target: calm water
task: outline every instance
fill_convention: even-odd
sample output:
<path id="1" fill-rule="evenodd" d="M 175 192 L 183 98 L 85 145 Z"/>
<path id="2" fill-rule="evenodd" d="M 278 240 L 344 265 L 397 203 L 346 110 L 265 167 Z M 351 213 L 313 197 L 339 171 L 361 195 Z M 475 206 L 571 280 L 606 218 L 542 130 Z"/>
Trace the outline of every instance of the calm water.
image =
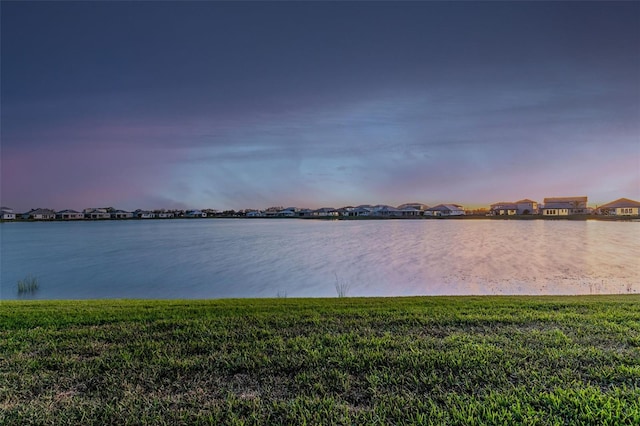
<path id="1" fill-rule="evenodd" d="M 336 297 L 335 279 L 349 283 L 348 296 L 439 295 L 446 294 L 575 294 L 640 292 L 640 222 L 452 220 L 357 221 L 270 220 L 220 220 L 123 221 L 54 223 L 0 223 L 0 299 L 23 298 L 17 294 L 17 281 L 29 274 L 38 278 L 40 289 L 26 298 L 50 299 L 123 298 L 215 298 L 238 297 Z"/>

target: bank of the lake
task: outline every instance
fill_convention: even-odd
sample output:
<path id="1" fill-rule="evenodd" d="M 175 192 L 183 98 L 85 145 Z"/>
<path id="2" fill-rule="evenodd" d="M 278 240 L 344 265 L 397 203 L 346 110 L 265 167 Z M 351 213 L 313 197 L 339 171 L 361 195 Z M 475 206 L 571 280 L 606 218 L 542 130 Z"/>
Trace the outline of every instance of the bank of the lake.
<path id="1" fill-rule="evenodd" d="M 432 297 L 384 298 L 179 300 L 16 301 L 0 302 L 0 424 L 305 424 L 640 424 L 640 295 L 611 296 L 533 297 Z"/>

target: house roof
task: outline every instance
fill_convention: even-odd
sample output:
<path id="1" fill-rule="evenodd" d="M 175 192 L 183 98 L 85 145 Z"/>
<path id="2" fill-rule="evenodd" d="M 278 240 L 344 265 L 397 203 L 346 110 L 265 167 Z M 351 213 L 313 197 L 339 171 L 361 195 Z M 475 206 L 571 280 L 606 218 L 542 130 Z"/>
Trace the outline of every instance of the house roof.
<path id="1" fill-rule="evenodd" d="M 396 208 L 401 209 L 412 208 L 420 210 L 425 210 L 429 207 L 425 204 L 419 203 L 405 203 L 400 205 Z"/>
<path id="2" fill-rule="evenodd" d="M 640 207 L 640 202 L 632 200 L 625 198 L 621 198 L 619 199 L 603 205 L 599 207 L 600 209 L 605 208 L 617 208 L 636 207 Z"/>
<path id="3" fill-rule="evenodd" d="M 455 204 L 440 204 L 431 208 L 427 209 L 429 211 L 448 211 L 461 210 L 462 206 Z"/>
<path id="4" fill-rule="evenodd" d="M 516 203 L 508 202 L 498 202 L 500 203 L 495 203 L 491 205 L 491 209 L 509 209 L 513 210 L 517 209 L 517 205 Z"/>
<path id="5" fill-rule="evenodd" d="M 55 215 L 55 211 L 54 211 L 50 209 L 37 208 L 39 209 L 34 209 L 28 212 L 29 215 Z"/>
<path id="6" fill-rule="evenodd" d="M 80 214 L 80 212 L 70 209 L 66 209 L 56 212 L 59 214 L 65 213 L 69 213 Z"/>
<path id="7" fill-rule="evenodd" d="M 556 197 L 544 198 L 544 202 L 545 206 L 549 203 L 567 203 L 580 202 L 587 203 L 588 196 L 579 196 L 577 197 Z"/>
<path id="8" fill-rule="evenodd" d="M 545 202 L 543 209 L 572 209 L 575 205 L 571 202 Z"/>
<path id="9" fill-rule="evenodd" d="M 528 199 L 521 199 L 523 200 L 519 200 L 515 202 L 516 204 L 525 203 L 536 203 L 538 202 Z"/>
<path id="10" fill-rule="evenodd" d="M 400 211 L 400 210 L 394 207 L 387 205 L 378 205 L 374 207 L 374 211 L 391 211 L 396 212 Z"/>

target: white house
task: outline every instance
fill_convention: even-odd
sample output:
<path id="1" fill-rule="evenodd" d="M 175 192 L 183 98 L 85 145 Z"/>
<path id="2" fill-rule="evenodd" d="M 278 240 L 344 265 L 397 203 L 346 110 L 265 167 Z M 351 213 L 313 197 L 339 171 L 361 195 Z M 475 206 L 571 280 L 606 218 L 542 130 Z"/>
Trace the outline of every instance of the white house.
<path id="1" fill-rule="evenodd" d="M 544 198 L 544 205 L 541 209 L 543 216 L 564 216 L 578 214 L 589 214 L 589 211 L 587 207 L 587 196 L 581 196 L 579 197 L 564 197 Z"/>
<path id="2" fill-rule="evenodd" d="M 396 207 L 402 212 L 402 216 L 422 216 L 425 210 L 429 208 L 427 205 L 420 203 L 406 203 Z"/>
<path id="3" fill-rule="evenodd" d="M 175 216 L 176 215 L 172 212 L 168 212 L 164 211 L 165 212 L 161 212 L 157 213 L 157 217 L 160 218 L 166 219 L 169 218 L 174 218 Z"/>
<path id="4" fill-rule="evenodd" d="M 136 210 L 133 214 L 135 218 L 144 219 L 152 219 L 156 217 L 156 214 L 150 211 L 138 210 Z"/>
<path id="5" fill-rule="evenodd" d="M 619 216 L 636 216 L 640 215 L 640 202 L 624 198 L 619 199 L 611 202 L 598 207 L 597 213 L 602 215 Z"/>
<path id="6" fill-rule="evenodd" d="M 199 210 L 190 210 L 185 213 L 185 217 L 188 218 L 205 218 L 207 217 L 207 213 L 205 213 Z"/>
<path id="7" fill-rule="evenodd" d="M 282 217 L 296 217 L 299 210 L 295 207 L 289 207 L 278 211 L 277 216 Z"/>
<path id="8" fill-rule="evenodd" d="M 83 211 L 85 219 L 110 219 L 111 215 L 107 209 L 101 208 L 88 208 Z"/>
<path id="9" fill-rule="evenodd" d="M 425 216 L 444 217 L 455 216 L 460 216 L 465 215 L 465 212 L 463 206 L 455 204 L 441 204 L 425 210 Z"/>
<path id="10" fill-rule="evenodd" d="M 372 216 L 373 207 L 370 205 L 360 205 L 356 207 L 350 212 L 350 215 L 360 217 L 367 217 Z"/>
<path id="11" fill-rule="evenodd" d="M 312 211 L 312 216 L 320 217 L 337 216 L 338 216 L 338 211 L 333 208 L 325 207 L 323 208 L 317 209 Z"/>
<path id="12" fill-rule="evenodd" d="M 133 218 L 134 214 L 132 212 L 128 212 L 123 210 L 115 210 L 110 213 L 111 219 L 128 219 Z"/>
<path id="13" fill-rule="evenodd" d="M 371 214 L 372 216 L 383 217 L 399 217 L 403 214 L 400 209 L 391 206 L 385 205 L 377 205 L 373 207 Z"/>
<path id="14" fill-rule="evenodd" d="M 0 219 L 5 220 L 15 220 L 16 216 L 13 210 L 13 209 L 6 207 L 1 207 L 0 210 Z"/>
<path id="15" fill-rule="evenodd" d="M 58 211 L 56 214 L 56 219 L 65 220 L 77 220 L 84 219 L 85 217 L 83 213 L 73 210 L 69 209 L 65 209 L 65 210 Z"/>
<path id="16" fill-rule="evenodd" d="M 24 219 L 43 220 L 52 220 L 56 218 L 56 212 L 50 209 L 45 209 L 37 208 L 39 209 L 34 209 L 22 215 Z"/>
<path id="17" fill-rule="evenodd" d="M 517 214 L 521 215 L 538 214 L 539 212 L 538 202 L 528 199 L 524 199 L 515 202 L 517 209 Z"/>

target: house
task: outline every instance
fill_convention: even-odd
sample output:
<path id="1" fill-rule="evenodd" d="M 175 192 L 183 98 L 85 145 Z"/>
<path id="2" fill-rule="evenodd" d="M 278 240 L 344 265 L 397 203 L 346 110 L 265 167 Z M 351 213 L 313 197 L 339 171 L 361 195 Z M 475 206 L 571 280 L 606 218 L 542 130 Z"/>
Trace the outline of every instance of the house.
<path id="1" fill-rule="evenodd" d="M 505 215 L 509 216 L 518 214 L 518 206 L 516 203 L 506 202 L 500 202 L 490 205 L 490 215 L 496 216 Z"/>
<path id="2" fill-rule="evenodd" d="M 83 213 L 85 218 L 88 219 L 92 219 L 96 220 L 101 219 L 110 219 L 111 215 L 107 209 L 101 208 L 86 208 L 88 209 L 84 209 Z"/>
<path id="3" fill-rule="evenodd" d="M 369 205 L 361 205 L 354 208 L 353 209 L 350 213 L 351 216 L 362 217 L 367 217 L 372 216 L 373 207 Z"/>
<path id="4" fill-rule="evenodd" d="M 427 205 L 420 203 L 406 203 L 396 207 L 402 212 L 402 216 L 407 216 L 411 217 L 416 216 L 423 216 L 424 212 L 428 207 Z"/>
<path id="5" fill-rule="evenodd" d="M 577 197 L 564 197 L 544 198 L 544 205 L 541 210 L 544 216 L 563 216 L 579 214 L 589 214 L 589 211 L 587 207 L 587 196 L 581 196 Z"/>
<path id="6" fill-rule="evenodd" d="M 246 211 L 246 217 L 254 217 L 252 218 L 259 217 L 263 217 L 265 216 L 264 212 L 257 210 L 253 210 L 249 211 Z"/>
<path id="7" fill-rule="evenodd" d="M 514 202 L 517 206 L 517 214 L 522 215 L 537 214 L 539 213 L 538 202 L 528 199 L 524 199 Z"/>
<path id="8" fill-rule="evenodd" d="M 598 214 L 610 216 L 636 216 L 640 215 L 640 202 L 632 200 L 625 198 L 621 198 L 611 202 L 598 207 L 596 211 Z"/>
<path id="9" fill-rule="evenodd" d="M 73 210 L 69 209 L 65 209 L 65 210 L 58 211 L 56 214 L 56 219 L 63 220 L 77 220 L 84 219 L 85 217 L 83 213 Z"/>
<path id="10" fill-rule="evenodd" d="M 297 217 L 312 217 L 313 215 L 313 210 L 305 208 L 301 209 L 297 212 Z"/>
<path id="11" fill-rule="evenodd" d="M 381 217 L 399 217 L 402 215 L 401 210 L 391 206 L 385 205 L 378 205 L 373 207 L 371 214 L 372 216 Z"/>
<path id="12" fill-rule="evenodd" d="M 112 219 L 128 219 L 133 218 L 134 214 L 132 212 L 128 212 L 123 210 L 115 210 L 110 213 L 111 220 Z"/>
<path id="13" fill-rule="evenodd" d="M 1 207 L 0 210 L 0 219 L 5 220 L 15 220 L 16 216 L 13 210 L 13 209 L 6 207 Z"/>
<path id="14" fill-rule="evenodd" d="M 298 216 L 298 213 L 299 209 L 295 207 L 289 207 L 278 211 L 277 216 L 282 217 L 294 217 Z"/>
<path id="15" fill-rule="evenodd" d="M 465 212 L 463 206 L 455 204 L 440 204 L 425 210 L 424 215 L 426 216 L 443 217 L 456 216 L 460 216 L 465 215 Z"/>
<path id="16" fill-rule="evenodd" d="M 156 217 L 155 213 L 154 213 L 150 211 L 146 211 L 138 209 L 132 213 L 135 218 L 144 219 L 152 219 Z"/>
<path id="17" fill-rule="evenodd" d="M 185 217 L 188 218 L 206 218 L 208 214 L 199 210 L 190 210 L 185 213 Z"/>
<path id="18" fill-rule="evenodd" d="M 515 202 L 503 202 L 495 203 L 490 206 L 489 216 L 500 215 L 523 215 L 538 214 L 538 203 L 532 200 L 527 199 L 523 199 Z"/>
<path id="19" fill-rule="evenodd" d="M 324 208 L 317 209 L 312 211 L 312 216 L 317 217 L 319 217 L 338 216 L 338 212 L 336 209 L 327 207 L 322 207 Z"/>
<path id="20" fill-rule="evenodd" d="M 23 219 L 42 220 L 53 220 L 56 218 L 56 214 L 54 210 L 38 208 L 39 209 L 34 209 L 22 215 Z"/>
<path id="21" fill-rule="evenodd" d="M 175 214 L 171 212 L 161 211 L 155 214 L 159 218 L 165 219 L 170 218 L 174 218 L 175 216 Z"/>

